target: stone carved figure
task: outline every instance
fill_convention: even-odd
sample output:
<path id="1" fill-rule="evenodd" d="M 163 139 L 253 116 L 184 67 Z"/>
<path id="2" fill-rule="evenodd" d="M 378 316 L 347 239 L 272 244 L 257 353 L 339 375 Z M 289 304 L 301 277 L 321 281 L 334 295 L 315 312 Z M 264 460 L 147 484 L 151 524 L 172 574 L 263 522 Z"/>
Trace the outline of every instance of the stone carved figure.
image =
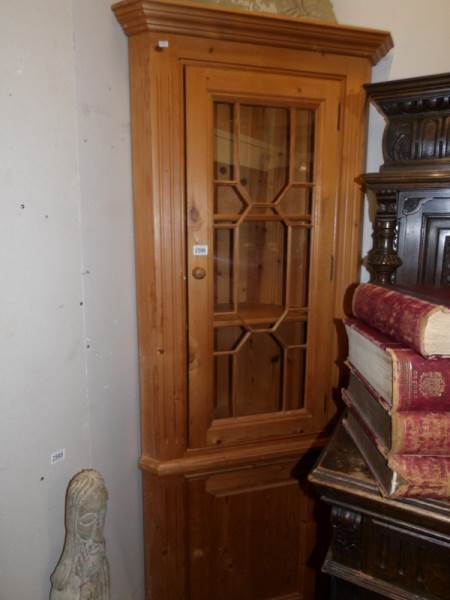
<path id="1" fill-rule="evenodd" d="M 50 596 L 50 600 L 109 600 L 110 594 L 109 567 L 105 552 L 105 543 L 103 532 L 108 496 L 107 490 L 102 476 L 98 471 L 89 469 L 81 471 L 71 481 L 67 490 L 65 520 L 66 534 L 63 552 L 56 568 L 51 576 L 52 587 Z"/>
<path id="2" fill-rule="evenodd" d="M 309 17 L 332 21 L 336 20 L 331 0 L 196 0 L 199 1 L 213 3 L 233 8 L 241 8 L 253 11 L 258 11 L 275 13 L 298 17 Z"/>

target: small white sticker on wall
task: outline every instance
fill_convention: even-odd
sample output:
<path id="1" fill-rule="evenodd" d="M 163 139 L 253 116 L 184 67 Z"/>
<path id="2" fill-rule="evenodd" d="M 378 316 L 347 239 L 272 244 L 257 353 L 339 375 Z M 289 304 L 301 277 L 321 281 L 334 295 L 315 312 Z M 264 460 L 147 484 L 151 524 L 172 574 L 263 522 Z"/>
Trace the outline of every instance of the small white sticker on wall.
<path id="1" fill-rule="evenodd" d="M 65 449 L 61 449 L 56 451 L 51 454 L 50 459 L 50 464 L 53 465 L 64 461 L 65 459 L 66 450 Z"/>
<path id="2" fill-rule="evenodd" d="M 207 256 L 208 254 L 208 245 L 194 245 L 193 248 L 193 255 L 196 256 Z"/>

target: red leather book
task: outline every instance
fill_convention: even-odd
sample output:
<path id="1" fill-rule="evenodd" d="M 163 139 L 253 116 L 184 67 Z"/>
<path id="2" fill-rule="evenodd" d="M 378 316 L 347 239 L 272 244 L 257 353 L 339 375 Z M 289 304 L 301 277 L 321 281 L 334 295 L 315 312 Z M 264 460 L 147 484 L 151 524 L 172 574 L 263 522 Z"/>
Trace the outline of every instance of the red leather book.
<path id="1" fill-rule="evenodd" d="M 417 411 L 411 412 L 397 412 L 392 415 L 392 441 L 391 452 L 398 454 L 413 454 L 441 456 L 444 455 L 450 456 L 450 413 L 426 413 Z"/>
<path id="2" fill-rule="evenodd" d="M 413 455 L 392 455 L 388 461 L 388 466 L 397 475 L 397 484 L 392 496 L 395 497 L 423 497 L 445 499 L 450 499 L 450 457 L 417 456 Z"/>
<path id="3" fill-rule="evenodd" d="M 407 411 L 450 412 L 450 359 L 436 357 L 427 360 L 419 354 L 355 319 L 346 319 L 345 324 L 349 342 L 349 363 L 357 372 L 384 401 L 392 411 Z"/>
<path id="4" fill-rule="evenodd" d="M 411 348 L 425 357 L 434 356 L 450 356 L 450 308 L 441 304 L 432 302 L 405 292 L 371 284 L 364 283 L 357 287 L 353 296 L 352 309 L 354 317 L 383 333 Z M 450 303 L 450 288 L 447 296 Z"/>
<path id="5" fill-rule="evenodd" d="M 450 456 L 450 412 L 438 413 L 419 411 L 404 411 L 389 413 L 385 408 L 356 375 L 352 372 L 348 388 L 342 391 L 342 397 L 346 405 L 356 413 L 372 435 L 377 446 L 382 454 L 387 457 L 393 454 L 415 454 L 437 456 Z"/>
<path id="6" fill-rule="evenodd" d="M 374 439 L 373 432 L 370 432 L 353 409 L 349 409 L 343 421 L 344 425 L 374 476 L 383 495 L 393 498 L 422 497 L 445 499 L 450 499 L 450 457 L 444 456 L 430 456 L 393 454 L 387 458 L 381 453 Z"/>

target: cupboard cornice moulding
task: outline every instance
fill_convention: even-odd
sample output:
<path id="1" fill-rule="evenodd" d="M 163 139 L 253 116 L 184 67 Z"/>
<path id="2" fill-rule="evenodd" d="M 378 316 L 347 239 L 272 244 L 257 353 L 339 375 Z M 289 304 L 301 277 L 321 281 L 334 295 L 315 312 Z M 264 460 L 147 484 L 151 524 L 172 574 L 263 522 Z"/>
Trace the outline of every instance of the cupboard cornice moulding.
<path id="1" fill-rule="evenodd" d="M 374 65 L 394 46 L 391 35 L 385 31 L 332 24 L 322 21 L 306 18 L 296 18 L 224 8 L 213 5 L 207 7 L 191 2 L 147 0 L 125 0 L 113 5 L 112 9 L 127 36 L 131 36 L 148 31 L 248 43 L 268 46 L 301 50 L 310 50 L 366 58 Z"/>

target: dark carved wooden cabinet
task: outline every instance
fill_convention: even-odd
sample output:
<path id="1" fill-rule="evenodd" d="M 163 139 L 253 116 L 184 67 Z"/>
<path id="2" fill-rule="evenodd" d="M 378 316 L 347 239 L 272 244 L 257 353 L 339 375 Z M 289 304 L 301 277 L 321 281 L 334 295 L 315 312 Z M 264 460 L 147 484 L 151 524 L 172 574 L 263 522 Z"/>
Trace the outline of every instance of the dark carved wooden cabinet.
<path id="1" fill-rule="evenodd" d="M 377 213 L 374 225 L 374 247 L 368 257 L 368 266 L 371 272 L 373 282 L 441 286 L 450 286 L 450 74 L 446 74 L 370 85 L 366 86 L 369 97 L 386 117 L 386 125 L 383 143 L 384 162 L 379 173 L 366 174 L 362 179 L 367 189 L 375 194 L 377 205 Z"/>
<path id="2" fill-rule="evenodd" d="M 317 536 L 314 502 L 305 484 L 312 453 L 323 447 L 335 408 L 331 395 L 337 381 L 335 320 L 342 316 L 341 297 L 357 276 L 362 191 L 354 180 L 362 168 L 366 115 L 363 85 L 370 79 L 371 67 L 393 46 L 389 33 L 174 0 L 124 0 L 113 8 L 129 40 L 131 107 L 142 418 L 142 449 L 147 597 L 156 600 L 206 600 L 313 599 L 315 574 L 309 560 Z M 302 469 L 292 472 L 301 457 Z"/>
<path id="3" fill-rule="evenodd" d="M 363 600 L 388 598 L 394 600 L 450 600 L 450 503 L 425 500 L 389 500 L 382 498 L 371 473 L 343 426 L 340 425 L 310 478 L 320 490 L 322 499 L 331 506 L 332 541 L 324 566 L 324 571 L 333 576 L 331 595 L 332 600 Z"/>
<path id="4" fill-rule="evenodd" d="M 374 224 L 373 245 L 367 260 L 372 282 L 388 285 L 447 287 L 450 283 L 450 74 L 375 84 L 366 86 L 369 97 L 387 118 L 383 144 L 384 163 L 378 173 L 368 173 L 360 178 L 367 190 L 375 195 L 377 210 Z M 336 600 L 360 600 L 386 598 L 398 600 L 450 600 L 450 503 L 424 500 L 408 500 L 398 501 L 382 498 L 366 464 L 343 427 L 339 426 L 334 437 L 309 479 L 320 488 L 322 498 L 331 506 L 332 542 L 323 568 L 332 578 L 331 599 Z"/>

